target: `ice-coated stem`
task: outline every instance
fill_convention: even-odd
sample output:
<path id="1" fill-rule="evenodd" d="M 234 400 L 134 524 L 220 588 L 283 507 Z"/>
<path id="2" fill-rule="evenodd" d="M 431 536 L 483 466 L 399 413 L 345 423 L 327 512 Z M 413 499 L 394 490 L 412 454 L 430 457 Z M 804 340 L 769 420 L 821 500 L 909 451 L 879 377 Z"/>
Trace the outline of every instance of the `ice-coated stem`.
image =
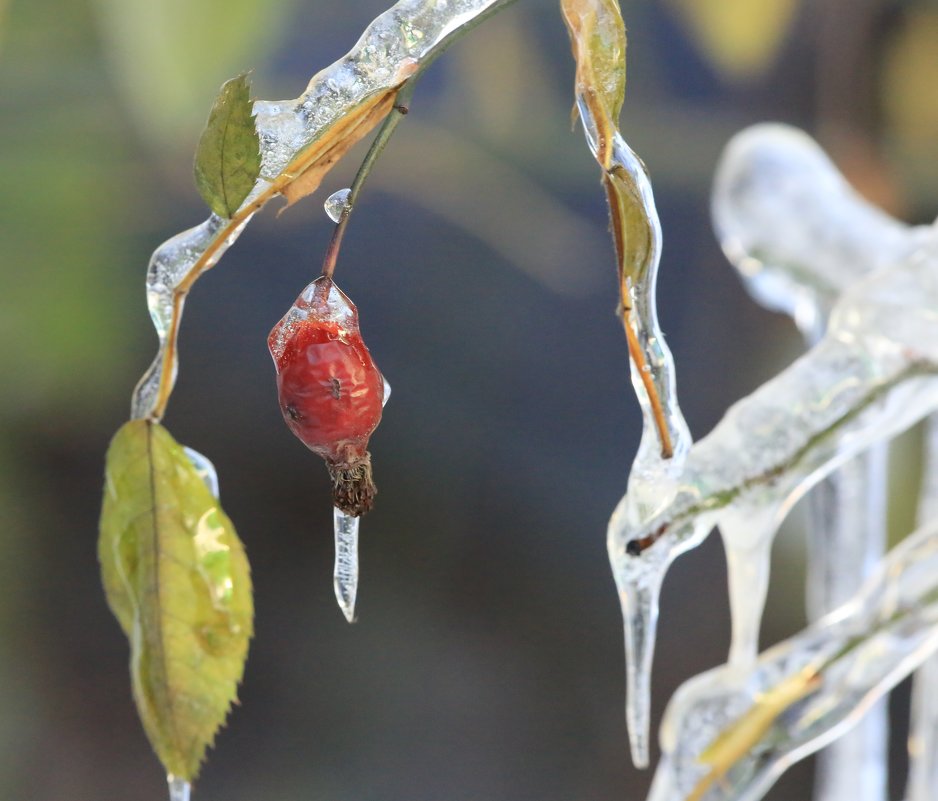
<path id="1" fill-rule="evenodd" d="M 631 583 L 665 569 L 676 555 L 700 543 L 712 527 L 735 510 L 777 508 L 769 532 L 763 524 L 739 531 L 734 547 L 769 537 L 794 502 L 821 479 L 852 456 L 912 425 L 938 406 L 938 320 L 932 310 L 938 296 L 938 273 L 934 254 L 923 252 L 888 270 L 880 271 L 846 292 L 833 313 L 830 331 L 811 351 L 750 396 L 734 405 L 710 434 L 692 446 L 676 474 L 654 484 L 633 484 L 615 512 L 609 528 L 609 551 L 620 593 Z"/>
<path id="2" fill-rule="evenodd" d="M 334 570 L 334 590 L 339 606 L 349 623 L 355 623 L 355 608 L 359 579 L 359 560 L 358 555 L 360 518 L 349 515 L 337 508 L 334 508 L 335 563 Z"/>
<path id="3" fill-rule="evenodd" d="M 655 302 L 656 283 L 661 251 L 661 230 L 650 180 L 643 164 L 617 131 L 614 136 L 609 173 L 621 182 L 626 175 L 647 223 L 648 244 L 642 265 L 629 265 L 642 278 L 634 283 L 625 279 L 627 254 L 623 234 L 615 222 L 629 213 L 619 205 L 623 202 L 620 194 L 609 189 L 608 194 L 622 282 L 622 313 L 630 354 L 630 375 L 643 415 L 642 437 L 629 475 L 628 492 L 634 496 L 654 496 L 656 487 L 665 485 L 679 472 L 691 444 L 689 429 L 678 404 L 674 361 L 659 326 Z M 648 766 L 651 670 L 660 583 L 664 568 L 656 583 L 644 586 L 637 594 L 645 597 L 645 603 L 624 607 L 626 631 L 643 631 L 641 651 L 626 640 L 627 675 L 629 679 L 627 703 L 627 720 L 633 760 L 638 767 Z M 590 145 L 596 152 L 588 106 L 581 102 L 580 109 Z M 616 575 L 621 592 L 631 593 L 626 576 Z M 609 540 L 611 559 L 617 544 Z M 645 596 L 651 592 L 655 594 L 654 600 Z"/>
<path id="4" fill-rule="evenodd" d="M 191 787 L 190 783 L 183 779 L 174 776 L 171 774 L 167 776 L 170 801 L 190 801 Z"/>
<path id="5" fill-rule="evenodd" d="M 938 648 L 938 524 L 920 529 L 893 550 L 850 602 L 800 633 L 764 652 L 744 678 L 724 666 L 687 681 L 675 694 L 667 708 L 662 725 L 662 756 L 649 797 L 650 801 L 757 801 L 788 766 L 830 743 Z"/>
<path id="6" fill-rule="evenodd" d="M 401 0 L 371 22 L 351 52 L 315 75 L 301 97 L 280 101 L 255 101 L 254 108 L 262 158 L 261 174 L 251 192 L 230 220 L 212 214 L 207 221 L 168 240 L 153 253 L 147 273 L 147 305 L 160 342 L 156 356 L 133 392 L 131 417 L 161 420 L 174 385 L 178 367 L 177 338 L 186 296 L 198 278 L 215 265 L 257 211 L 276 195 L 287 192 L 297 179 L 320 177 L 337 158 L 337 149 L 356 129 L 353 122 L 370 127 L 393 107 L 398 89 L 438 57 L 450 44 L 486 18 L 512 4 L 515 0 Z M 350 120 L 348 131 L 341 126 Z"/>
<path id="7" fill-rule="evenodd" d="M 386 118 L 368 151 L 350 187 L 340 216 L 335 228 L 323 262 L 322 275 L 329 278 L 333 277 L 338 257 L 351 214 L 357 202 L 361 191 L 370 173 L 403 117 L 409 112 L 409 106 L 416 83 L 414 79 L 410 79 L 402 86 L 397 95 L 393 109 Z"/>

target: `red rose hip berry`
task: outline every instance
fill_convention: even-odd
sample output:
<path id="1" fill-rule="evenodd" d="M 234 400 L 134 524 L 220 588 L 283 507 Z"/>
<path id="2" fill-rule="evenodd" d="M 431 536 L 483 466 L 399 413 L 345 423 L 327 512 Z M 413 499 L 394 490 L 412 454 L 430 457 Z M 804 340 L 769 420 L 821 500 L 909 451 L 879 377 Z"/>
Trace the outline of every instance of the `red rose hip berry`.
<path id="1" fill-rule="evenodd" d="M 309 285 L 269 336 L 268 345 L 276 367 L 280 407 L 288 427 L 310 449 L 326 461 L 332 479 L 334 504 L 345 513 L 358 517 L 371 509 L 376 491 L 372 478 L 368 440 L 380 421 L 385 392 L 385 383 L 361 337 L 356 308 L 330 278 L 323 277 Z"/>

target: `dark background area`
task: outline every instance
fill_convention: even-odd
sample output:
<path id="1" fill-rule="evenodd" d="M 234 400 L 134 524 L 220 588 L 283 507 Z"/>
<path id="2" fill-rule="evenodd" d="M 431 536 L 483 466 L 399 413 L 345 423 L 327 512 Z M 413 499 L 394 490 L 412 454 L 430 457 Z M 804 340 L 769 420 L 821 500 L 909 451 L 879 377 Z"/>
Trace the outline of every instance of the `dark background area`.
<path id="1" fill-rule="evenodd" d="M 371 447 L 381 496 L 363 525 L 359 623 L 347 625 L 333 600 L 331 519 L 325 469 L 287 432 L 278 410 L 266 335 L 318 269 L 331 229 L 320 202 L 352 179 L 362 147 L 328 176 L 320 192 L 278 217 L 273 203 L 191 294 L 182 328 L 180 377 L 165 422 L 178 440 L 210 456 L 219 471 L 223 501 L 249 551 L 256 593 L 256 628 L 240 698 L 197 783 L 195 799 L 602 801 L 643 799 L 651 777 L 630 767 L 624 721 L 621 619 L 605 551 L 605 524 L 624 487 L 641 426 L 615 306 L 615 272 L 596 166 L 569 120 L 573 66 L 556 3 L 523 0 L 458 43 L 420 82 L 411 112 L 375 170 L 350 229 L 335 277 L 360 309 L 364 336 L 394 391 Z M 221 81 L 252 66 L 258 97 L 295 97 L 313 73 L 344 53 L 385 4 L 379 0 L 13 0 L 0 15 L 0 335 L 0 799 L 161 799 L 165 782 L 136 717 L 129 688 L 126 642 L 104 603 L 95 552 L 104 450 L 127 414 L 130 392 L 156 349 L 142 290 L 147 258 L 159 242 L 205 218 L 190 176 L 191 152 Z M 666 238 L 658 289 L 661 321 L 677 361 L 682 406 L 696 438 L 706 434 L 730 404 L 782 368 L 801 348 L 791 323 L 752 304 L 713 240 L 708 211 L 709 181 L 723 143 L 742 126 L 769 118 L 803 126 L 818 137 L 861 190 L 910 222 L 931 220 L 937 207 L 938 15 L 934 2 L 624 2 L 631 39 L 623 132 L 651 169 Z M 666 584 L 654 678 L 655 723 L 679 682 L 723 660 L 729 642 L 725 571 L 718 539 L 676 563 Z M 802 536 L 798 519 L 779 537 L 763 642 L 772 643 L 804 625 Z M 914 483 L 908 442 L 897 450 L 894 503 L 896 532 L 909 530 Z M 810 764 L 783 778 L 769 799 L 807 799 Z M 899 692 L 895 798 L 901 795 L 903 694 Z"/>

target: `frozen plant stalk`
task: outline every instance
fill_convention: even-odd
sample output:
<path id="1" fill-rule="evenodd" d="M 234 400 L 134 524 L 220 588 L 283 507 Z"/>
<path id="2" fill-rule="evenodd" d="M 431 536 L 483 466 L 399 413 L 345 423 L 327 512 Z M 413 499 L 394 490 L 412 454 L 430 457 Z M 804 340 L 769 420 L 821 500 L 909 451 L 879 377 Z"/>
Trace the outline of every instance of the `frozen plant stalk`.
<path id="1" fill-rule="evenodd" d="M 670 485 L 679 473 L 692 439 L 677 402 L 674 363 L 657 321 L 655 290 L 662 243 L 661 229 L 650 180 L 645 166 L 618 131 L 618 119 L 625 92 L 625 29 L 616 0 L 562 0 L 561 5 L 576 60 L 575 102 L 589 148 L 600 167 L 609 208 L 618 269 L 620 310 L 629 350 L 632 383 L 642 411 L 643 433 L 629 479 L 629 494 L 638 504 L 649 503 L 648 512 L 652 511 L 662 487 Z M 650 651 L 647 657 L 628 660 L 626 713 L 633 761 L 640 767 L 648 766 L 648 725 L 650 689 Z M 620 596 L 626 620 L 641 621 L 642 630 L 626 624 L 625 635 L 631 655 L 641 651 L 640 643 L 654 625 L 658 588 L 644 585 Z"/>

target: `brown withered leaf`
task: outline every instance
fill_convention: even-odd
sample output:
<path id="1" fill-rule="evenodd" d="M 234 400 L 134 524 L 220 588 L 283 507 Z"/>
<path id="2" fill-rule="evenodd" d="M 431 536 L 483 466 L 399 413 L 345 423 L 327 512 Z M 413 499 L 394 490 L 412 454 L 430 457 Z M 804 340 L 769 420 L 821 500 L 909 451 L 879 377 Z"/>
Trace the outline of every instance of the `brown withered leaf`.
<path id="1" fill-rule="evenodd" d="M 625 62 L 626 40 L 625 26 L 616 0 L 561 0 L 561 9 L 567 26 L 576 63 L 576 96 L 589 106 L 592 119 L 596 126 L 598 157 L 603 167 L 608 169 L 611 158 L 611 144 L 624 98 L 626 78 Z"/>

